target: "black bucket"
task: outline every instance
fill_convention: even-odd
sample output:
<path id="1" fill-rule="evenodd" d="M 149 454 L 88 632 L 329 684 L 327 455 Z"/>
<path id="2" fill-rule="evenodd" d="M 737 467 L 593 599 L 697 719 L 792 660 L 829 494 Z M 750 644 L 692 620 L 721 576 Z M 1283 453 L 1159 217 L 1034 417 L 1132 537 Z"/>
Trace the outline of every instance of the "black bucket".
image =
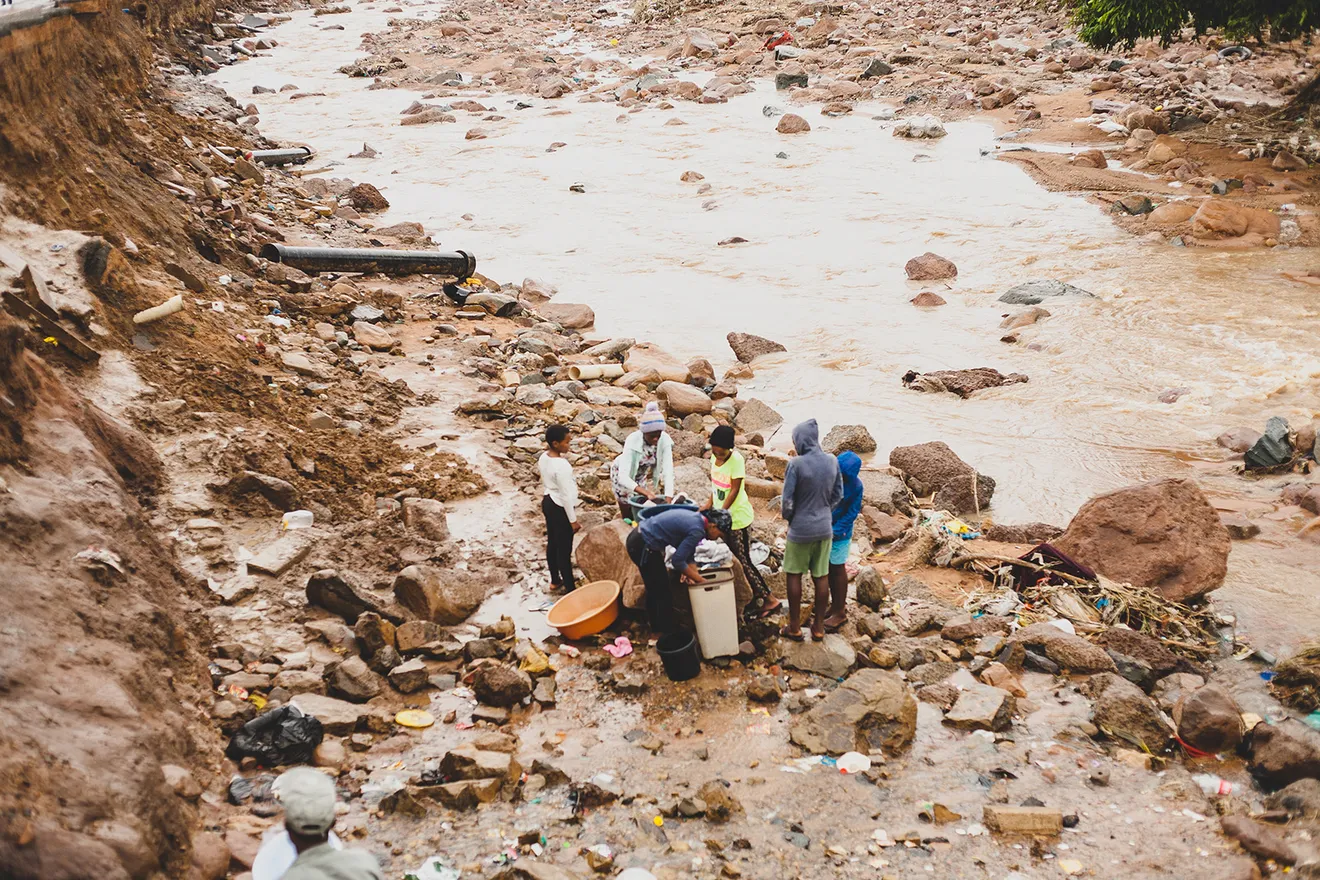
<path id="1" fill-rule="evenodd" d="M 685 630 L 679 630 L 659 638 L 656 645 L 657 650 L 662 660 L 666 676 L 673 681 L 685 681 L 695 677 L 700 673 L 701 658 L 697 641 L 693 634 Z"/>

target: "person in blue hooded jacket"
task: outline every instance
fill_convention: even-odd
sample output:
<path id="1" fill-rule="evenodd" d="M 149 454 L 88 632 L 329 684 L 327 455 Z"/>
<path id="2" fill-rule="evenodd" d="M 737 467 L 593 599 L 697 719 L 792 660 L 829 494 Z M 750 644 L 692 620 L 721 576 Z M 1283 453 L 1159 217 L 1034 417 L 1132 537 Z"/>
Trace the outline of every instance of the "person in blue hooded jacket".
<path id="1" fill-rule="evenodd" d="M 830 555 L 832 548 L 832 509 L 843 497 L 843 484 L 838 460 L 820 447 L 818 425 L 813 418 L 793 428 L 792 437 L 797 455 L 790 460 L 785 475 L 780 508 L 781 515 L 789 524 L 783 563 L 789 607 L 789 623 L 779 630 L 782 637 L 802 642 L 801 615 L 803 576 L 810 574 L 815 582 L 814 615 L 811 626 L 811 636 L 817 640 L 825 637 L 824 622 L 830 597 L 828 576 Z"/>
<path id="2" fill-rule="evenodd" d="M 830 605 L 823 622 L 825 632 L 835 632 L 847 621 L 846 606 L 848 579 L 845 567 L 850 552 L 854 525 L 863 503 L 863 484 L 859 477 L 862 461 L 855 452 L 845 451 L 836 456 L 844 488 L 842 496 L 832 509 L 832 541 L 829 559 L 829 581 Z"/>

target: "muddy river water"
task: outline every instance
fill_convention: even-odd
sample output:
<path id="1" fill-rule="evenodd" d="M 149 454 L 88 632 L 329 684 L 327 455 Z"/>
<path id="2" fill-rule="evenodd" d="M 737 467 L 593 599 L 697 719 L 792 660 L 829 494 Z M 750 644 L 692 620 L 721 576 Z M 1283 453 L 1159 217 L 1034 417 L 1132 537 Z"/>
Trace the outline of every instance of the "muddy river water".
<path id="1" fill-rule="evenodd" d="M 790 353 L 762 361 L 741 396 L 761 398 L 793 420 L 867 424 L 885 456 L 892 446 L 941 439 L 998 482 L 993 513 L 998 521 L 1065 521 L 1088 496 L 1154 476 L 1197 475 L 1212 493 L 1248 509 L 1277 491 L 1227 474 L 1213 438 L 1229 426 L 1261 426 L 1268 414 L 1306 420 L 1320 410 L 1320 294 L 1279 274 L 1308 269 L 1315 257 L 1300 248 L 1226 253 L 1140 240 L 1116 228 L 1085 198 L 1041 189 L 1018 167 L 993 157 L 1007 146 L 986 123 L 954 123 L 940 142 L 893 138 L 879 103 L 863 104 L 848 118 L 829 119 L 808 108 L 809 135 L 780 136 L 762 108 L 792 109 L 768 82 L 722 106 L 682 102 L 672 110 L 629 113 L 613 104 L 524 98 L 531 108 L 515 110 L 516 95 L 474 92 L 502 121 L 459 112 L 459 123 L 401 127 L 398 115 L 419 93 L 376 89 L 334 71 L 360 55 L 361 34 L 385 30 L 391 17 L 434 17 L 438 5 L 417 4 L 398 15 L 359 6 L 350 14 L 317 18 L 303 11 L 273 31 L 278 49 L 213 75 L 241 103 L 256 102 L 267 137 L 313 144 L 329 174 L 376 183 L 393 205 L 377 222 L 419 221 L 441 245 L 477 253 L 482 271 L 505 282 L 534 276 L 558 286 L 560 299 L 592 306 L 599 333 L 654 341 L 681 357 L 708 356 L 719 368 L 732 361 L 724 334 L 742 330 L 781 341 Z M 1236 543 L 1227 592 L 1249 611 L 1315 615 L 1320 587 L 1304 550 Z M 1045 304 L 1053 314 L 1009 346 L 999 341 L 1003 290 L 1024 281 L 1053 277 L 1092 291 L 1097 298 Z M 1031 382 L 983 392 L 968 400 L 907 391 L 898 380 L 905 371 L 978 366 L 1028 374 Z M 902 264 L 928 249 L 954 260 L 960 275 L 950 283 L 906 281 Z M 253 84 L 276 88 L 287 82 L 320 96 L 250 95 Z M 949 304 L 920 310 L 907 301 L 921 290 L 936 290 Z M 678 179 L 688 169 L 703 173 L 709 193 Z M 348 159 L 365 141 L 380 153 L 376 159 Z M 1173 404 L 1159 402 L 1161 391 L 1189 389 Z M 474 126 L 487 131 L 486 140 L 463 139 Z M 720 248 L 716 243 L 735 235 L 749 242 Z"/>

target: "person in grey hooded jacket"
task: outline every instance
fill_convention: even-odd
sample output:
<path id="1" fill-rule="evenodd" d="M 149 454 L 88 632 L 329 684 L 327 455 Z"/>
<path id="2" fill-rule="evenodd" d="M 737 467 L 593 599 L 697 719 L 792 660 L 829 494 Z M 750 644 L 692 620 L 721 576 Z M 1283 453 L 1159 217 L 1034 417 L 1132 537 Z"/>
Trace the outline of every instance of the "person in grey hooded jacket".
<path id="1" fill-rule="evenodd" d="M 843 496 L 843 480 L 836 457 L 825 452 L 820 446 L 817 422 L 812 418 L 794 427 L 792 437 L 797 454 L 787 465 L 781 503 L 781 515 L 789 524 L 784 560 L 790 612 L 788 624 L 779 631 L 783 637 L 799 641 L 803 639 L 801 627 L 802 576 L 810 573 L 815 583 L 814 612 L 811 628 L 812 638 L 823 639 L 825 632 L 824 625 L 830 598 L 828 575 L 833 532 L 832 508 Z"/>

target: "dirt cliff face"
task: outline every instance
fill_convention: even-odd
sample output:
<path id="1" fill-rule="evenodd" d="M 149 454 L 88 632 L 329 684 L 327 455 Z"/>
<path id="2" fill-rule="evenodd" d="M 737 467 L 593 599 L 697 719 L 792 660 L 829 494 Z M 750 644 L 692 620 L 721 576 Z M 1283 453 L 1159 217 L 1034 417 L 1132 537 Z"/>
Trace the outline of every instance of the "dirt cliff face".
<path id="1" fill-rule="evenodd" d="M 196 809 L 168 785 L 162 765 L 189 765 L 216 751 L 212 733 L 193 725 L 187 707 L 201 698 L 209 681 L 197 634 L 185 625 L 196 595 L 182 580 L 149 524 L 146 506 L 162 478 L 160 462 L 144 437 L 74 396 L 52 372 L 19 344 L 18 327 L 8 322 L 0 330 L 0 555 L 5 561 L 0 593 L 4 614 L 0 653 L 0 861 L 17 877 L 82 877 L 92 864 L 107 877 L 146 876 L 157 870 L 181 877 L 188 862 Z"/>
<path id="2" fill-rule="evenodd" d="M 202 591 L 186 582 L 149 521 L 153 499 L 166 477 L 149 440 L 73 392 L 48 366 L 24 348 L 20 327 L 0 316 L 0 687 L 0 874 L 14 878 L 188 876 L 198 818 L 196 780 L 219 763 L 219 742 L 211 727 L 197 724 L 190 707 L 206 700 L 205 633 L 191 627 Z M 168 44 L 175 29 L 210 16 L 210 3 L 153 3 L 142 19 L 118 11 L 62 19 L 6 39 L 0 96 L 0 172 L 9 212 L 51 224 L 131 235 L 148 242 L 187 242 L 185 218 L 138 167 L 159 145 L 136 130 L 168 116 L 167 105 L 150 111 L 146 95 L 158 39 Z"/>
<path id="3" fill-rule="evenodd" d="M 0 181 L 6 186 L 6 208 L 28 219 L 80 229 L 106 231 L 115 216 L 120 232 L 150 243 L 178 241 L 184 237 L 183 217 L 146 173 L 162 156 L 184 150 L 179 122 L 169 111 L 169 104 L 150 94 L 151 78 L 162 54 L 183 48 L 185 27 L 206 25 L 215 7 L 210 0 L 168 0 L 162 3 L 141 4 L 146 16 L 124 13 L 118 4 L 107 4 L 104 13 L 65 17 L 0 38 L 5 74 L 0 80 Z"/>

